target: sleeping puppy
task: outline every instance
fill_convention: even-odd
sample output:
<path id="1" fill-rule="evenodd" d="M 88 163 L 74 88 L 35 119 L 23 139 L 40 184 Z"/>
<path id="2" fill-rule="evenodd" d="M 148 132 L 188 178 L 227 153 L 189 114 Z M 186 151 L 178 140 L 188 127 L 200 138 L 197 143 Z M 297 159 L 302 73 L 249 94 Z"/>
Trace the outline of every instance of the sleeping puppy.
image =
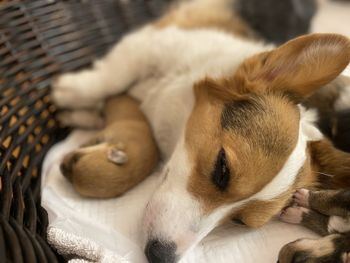
<path id="1" fill-rule="evenodd" d="M 312 191 L 305 189 L 298 189 L 294 195 L 294 205 L 285 209 L 281 214 L 281 219 L 286 222 L 296 224 L 300 224 L 316 232 L 325 237 L 318 239 L 301 239 L 284 246 L 280 252 L 279 259 L 279 263 L 302 262 L 331 262 L 350 263 L 350 189 L 340 190 L 328 190 Z"/>
<path id="2" fill-rule="evenodd" d="M 313 34 L 294 39 L 278 47 L 267 46 L 263 43 L 237 37 L 243 26 L 231 8 L 233 0 L 194 0 L 184 2 L 158 20 L 128 35 L 112 49 L 106 57 L 96 62 L 92 68 L 62 75 L 54 85 L 52 97 L 59 107 L 72 109 L 91 108 L 99 104 L 108 96 L 125 92 L 141 101 L 141 108 L 151 125 L 164 164 L 161 183 L 149 201 L 144 217 L 145 254 L 150 262 L 176 262 L 218 225 L 233 220 L 249 227 L 258 227 L 266 223 L 284 207 L 296 189 L 319 185 L 323 167 L 332 170 L 333 154 L 348 161 L 349 155 L 338 154 L 334 146 L 327 141 L 316 125 L 317 114 L 301 106 L 302 102 L 338 76 L 350 62 L 350 40 L 346 37 L 334 34 Z M 344 187 L 350 187 L 347 173 L 350 163 L 338 160 L 341 165 L 330 183 Z M 348 94 L 348 90 L 335 99 L 335 105 Z M 315 161 L 315 155 L 323 162 Z"/>
<path id="3" fill-rule="evenodd" d="M 139 107 L 139 103 L 134 99 L 126 95 L 119 95 L 108 99 L 103 111 L 106 127 L 102 130 L 89 142 L 78 149 L 68 154 L 64 159 L 60 167 L 62 174 L 70 180 L 75 190 L 83 196 L 99 198 L 108 198 L 121 195 L 136 185 L 152 172 L 158 161 L 158 151 L 156 143 L 152 134 L 151 128 Z M 90 127 L 95 127 L 101 124 L 101 118 L 95 113 L 91 114 L 92 118 L 88 116 L 86 111 L 81 111 L 77 114 L 66 114 L 66 123 L 73 123 Z M 79 122 L 76 122 L 76 116 Z"/>

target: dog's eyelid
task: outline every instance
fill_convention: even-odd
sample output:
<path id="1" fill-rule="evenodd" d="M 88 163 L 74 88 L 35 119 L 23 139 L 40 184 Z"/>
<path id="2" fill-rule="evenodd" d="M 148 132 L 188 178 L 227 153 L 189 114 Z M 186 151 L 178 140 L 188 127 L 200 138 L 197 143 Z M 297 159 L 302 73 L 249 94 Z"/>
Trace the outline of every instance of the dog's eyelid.
<path id="1" fill-rule="evenodd" d="M 239 218 L 233 218 L 232 221 L 234 224 L 239 225 L 245 225 L 245 223 Z"/>
<path id="2" fill-rule="evenodd" d="M 224 148 L 221 148 L 217 156 L 217 157 L 212 175 L 212 180 L 216 187 L 222 192 L 226 190 L 228 186 L 230 179 L 230 169 L 227 162 L 226 155 Z"/>

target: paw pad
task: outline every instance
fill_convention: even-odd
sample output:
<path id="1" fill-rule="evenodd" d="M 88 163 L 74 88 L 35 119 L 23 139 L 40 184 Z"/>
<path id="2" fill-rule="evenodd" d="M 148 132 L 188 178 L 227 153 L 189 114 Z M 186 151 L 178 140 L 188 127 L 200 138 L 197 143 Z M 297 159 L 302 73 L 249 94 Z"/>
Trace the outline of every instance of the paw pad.
<path id="1" fill-rule="evenodd" d="M 284 222 L 293 224 L 297 224 L 301 223 L 303 216 L 304 213 L 308 213 L 309 211 L 309 209 L 303 207 L 297 206 L 290 206 L 292 207 L 288 207 L 283 210 L 280 215 L 280 220 L 282 220 Z"/>
<path id="2" fill-rule="evenodd" d="M 309 207 L 309 199 L 310 191 L 306 189 L 299 189 L 294 193 L 293 197 L 293 201 L 299 206 L 306 207 L 306 208 Z"/>

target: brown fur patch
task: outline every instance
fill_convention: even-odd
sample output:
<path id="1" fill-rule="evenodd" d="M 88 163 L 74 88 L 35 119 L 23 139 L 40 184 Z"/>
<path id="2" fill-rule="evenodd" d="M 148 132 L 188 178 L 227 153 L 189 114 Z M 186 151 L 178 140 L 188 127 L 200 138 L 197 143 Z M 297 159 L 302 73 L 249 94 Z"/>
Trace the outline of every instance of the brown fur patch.
<path id="1" fill-rule="evenodd" d="M 213 2 L 211 4 L 205 3 L 202 4 L 197 2 L 195 3 L 182 3 L 172 9 L 165 15 L 153 24 L 157 27 L 162 28 L 168 26 L 175 25 L 181 28 L 187 29 L 202 28 L 212 28 L 243 37 L 252 38 L 256 38 L 255 34 L 253 31 L 235 12 L 230 1 L 224 0 L 211 1 Z"/>
<path id="2" fill-rule="evenodd" d="M 319 175 L 320 180 L 322 187 L 327 188 L 333 188 L 333 189 L 350 187 L 350 154 L 339 150 L 334 147 L 330 141 L 323 139 L 325 140 L 310 143 L 310 148 L 315 170 Z"/>

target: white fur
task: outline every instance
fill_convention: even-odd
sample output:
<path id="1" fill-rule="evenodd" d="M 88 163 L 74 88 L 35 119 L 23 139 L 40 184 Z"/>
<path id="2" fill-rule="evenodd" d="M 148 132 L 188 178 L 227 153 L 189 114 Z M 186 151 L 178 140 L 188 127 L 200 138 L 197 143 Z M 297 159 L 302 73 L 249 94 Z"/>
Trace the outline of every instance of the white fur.
<path id="1" fill-rule="evenodd" d="M 349 77 L 350 77 L 350 63 L 341 74 L 342 75 Z"/>
<path id="2" fill-rule="evenodd" d="M 301 126 L 302 132 L 306 138 L 307 141 L 318 141 L 322 139 L 323 135 L 320 131 L 316 126 L 316 123 L 318 119 L 318 115 L 317 110 L 313 109 L 310 109 L 306 110 L 305 107 L 299 104 L 298 106 L 300 111 L 301 121 Z"/>
<path id="3" fill-rule="evenodd" d="M 350 218 L 347 218 L 345 219 L 341 217 L 337 216 L 331 216 L 328 222 L 328 232 L 330 233 L 339 232 L 337 233 L 342 233 L 350 231 Z"/>
<path id="4" fill-rule="evenodd" d="M 177 247 L 177 253 L 181 254 L 186 251 L 191 244 L 193 244 L 198 232 L 198 220 L 202 217 L 203 213 L 199 201 L 194 198 L 186 189 L 187 181 L 191 168 L 183 140 L 177 146 L 172 157 L 165 168 L 165 177 L 162 183 L 151 199 L 146 209 L 144 221 L 147 239 L 157 238 L 161 240 L 170 240 L 176 243 Z"/>

